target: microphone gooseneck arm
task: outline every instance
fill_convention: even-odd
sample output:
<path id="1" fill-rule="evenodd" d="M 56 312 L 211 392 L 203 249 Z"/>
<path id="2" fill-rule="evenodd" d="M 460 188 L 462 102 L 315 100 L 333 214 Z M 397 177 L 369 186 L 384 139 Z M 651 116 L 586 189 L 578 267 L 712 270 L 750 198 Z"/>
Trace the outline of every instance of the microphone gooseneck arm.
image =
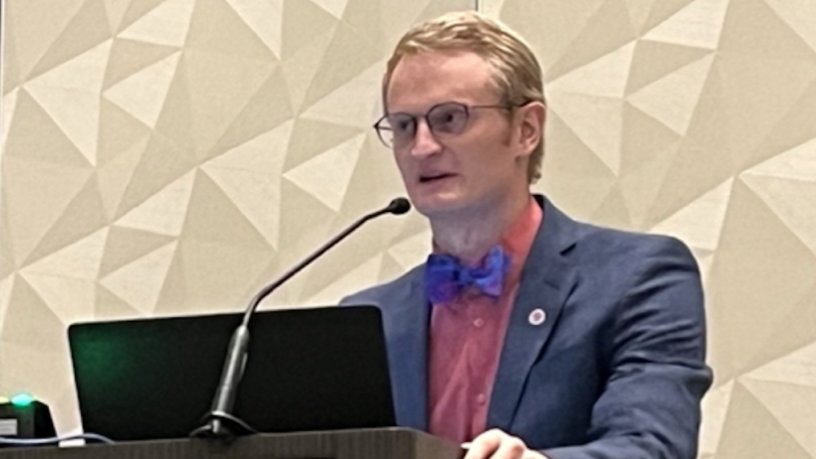
<path id="1" fill-rule="evenodd" d="M 410 210 L 410 204 L 406 198 L 396 198 L 389 203 L 389 205 L 384 208 L 364 216 L 335 236 L 298 264 L 282 275 L 275 281 L 265 287 L 254 297 L 245 313 L 243 321 L 243 325 L 248 326 L 250 319 L 254 312 L 262 301 L 264 299 L 289 279 L 322 255 L 361 226 L 370 220 L 385 214 L 403 214 Z"/>
<path id="2" fill-rule="evenodd" d="M 249 336 L 249 325 L 254 312 L 265 298 L 289 279 L 318 258 L 365 223 L 384 214 L 405 214 L 412 207 L 406 198 L 395 198 L 384 208 L 366 215 L 359 219 L 319 248 L 305 259 L 258 292 L 250 302 L 244 314 L 242 323 L 235 330 L 230 341 L 222 372 L 221 379 L 210 410 L 205 417 L 204 424 L 189 434 L 194 437 L 213 438 L 229 440 L 238 435 L 257 432 L 232 414 L 239 384 L 242 378 L 248 355 Z"/>

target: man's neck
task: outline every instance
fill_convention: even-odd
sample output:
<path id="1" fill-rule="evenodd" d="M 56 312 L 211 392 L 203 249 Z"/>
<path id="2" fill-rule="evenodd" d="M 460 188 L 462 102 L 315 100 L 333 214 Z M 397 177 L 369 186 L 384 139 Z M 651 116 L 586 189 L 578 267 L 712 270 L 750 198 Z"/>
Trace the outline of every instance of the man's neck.
<path id="1" fill-rule="evenodd" d="M 528 191 L 523 195 L 517 196 L 505 203 L 484 208 L 470 210 L 459 213 L 430 218 L 431 226 L 435 245 L 443 252 L 450 254 L 469 264 L 474 264 L 483 258 L 491 248 L 499 242 L 501 238 L 517 220 L 528 205 L 530 197 Z"/>

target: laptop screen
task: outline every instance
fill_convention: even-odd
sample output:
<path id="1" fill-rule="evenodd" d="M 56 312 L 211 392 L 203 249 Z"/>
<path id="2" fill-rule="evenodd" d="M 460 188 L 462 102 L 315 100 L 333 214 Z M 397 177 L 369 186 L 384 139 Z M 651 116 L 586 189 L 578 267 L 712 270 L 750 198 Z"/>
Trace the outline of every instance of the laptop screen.
<path id="1" fill-rule="evenodd" d="M 262 433 L 394 426 L 395 422 L 384 337 L 379 310 L 371 305 L 257 312 L 251 324 L 249 354 L 244 377 L 239 388 L 234 414 Z M 231 334 L 242 319 L 242 314 L 213 315 L 82 323 L 69 326 L 69 338 L 80 409 L 84 431 L 104 435 L 115 440 L 141 440 L 185 437 L 202 423 L 203 416 L 209 411 L 218 383 Z"/>

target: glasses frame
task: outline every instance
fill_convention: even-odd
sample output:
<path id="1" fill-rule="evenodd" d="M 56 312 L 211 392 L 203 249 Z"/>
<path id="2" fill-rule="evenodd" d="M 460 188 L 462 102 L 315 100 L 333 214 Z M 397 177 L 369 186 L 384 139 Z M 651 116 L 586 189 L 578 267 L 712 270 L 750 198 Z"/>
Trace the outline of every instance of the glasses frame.
<path id="1" fill-rule="evenodd" d="M 388 148 L 395 148 L 392 142 L 388 142 L 385 137 L 383 131 L 393 131 L 392 127 L 383 125 L 383 122 L 387 121 L 389 116 L 399 114 L 410 116 L 418 127 L 420 119 L 424 119 L 426 124 L 431 132 L 435 137 L 438 135 L 430 122 L 429 115 L 440 106 L 455 105 L 463 108 L 466 117 L 465 122 L 461 131 L 454 133 L 442 133 L 443 135 L 457 135 L 463 133 L 470 121 L 471 111 L 477 109 L 500 109 L 512 111 L 527 104 L 515 105 L 502 104 L 482 105 L 470 105 L 454 101 L 449 101 L 433 105 L 425 114 L 418 116 L 403 112 L 391 113 L 386 113 L 376 122 L 372 126 L 375 130 L 381 142 Z M 416 132 L 414 132 L 414 140 L 416 137 Z"/>

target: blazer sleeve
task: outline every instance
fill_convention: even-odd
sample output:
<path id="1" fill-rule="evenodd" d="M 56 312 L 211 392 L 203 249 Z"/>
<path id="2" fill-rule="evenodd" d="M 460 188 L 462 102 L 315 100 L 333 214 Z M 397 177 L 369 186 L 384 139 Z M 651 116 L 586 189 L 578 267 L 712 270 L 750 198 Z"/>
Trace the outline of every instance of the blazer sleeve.
<path id="1" fill-rule="evenodd" d="M 699 272 L 695 261 L 687 247 L 676 239 L 660 237 L 652 240 L 645 252 L 629 261 L 640 265 L 616 307 L 614 325 L 611 336 L 611 372 L 600 397 L 594 405 L 588 443 L 580 446 L 560 447 L 542 451 L 550 459 L 694 459 L 697 453 L 701 398 L 712 383 L 712 373 L 705 363 L 705 320 L 703 295 Z"/>

